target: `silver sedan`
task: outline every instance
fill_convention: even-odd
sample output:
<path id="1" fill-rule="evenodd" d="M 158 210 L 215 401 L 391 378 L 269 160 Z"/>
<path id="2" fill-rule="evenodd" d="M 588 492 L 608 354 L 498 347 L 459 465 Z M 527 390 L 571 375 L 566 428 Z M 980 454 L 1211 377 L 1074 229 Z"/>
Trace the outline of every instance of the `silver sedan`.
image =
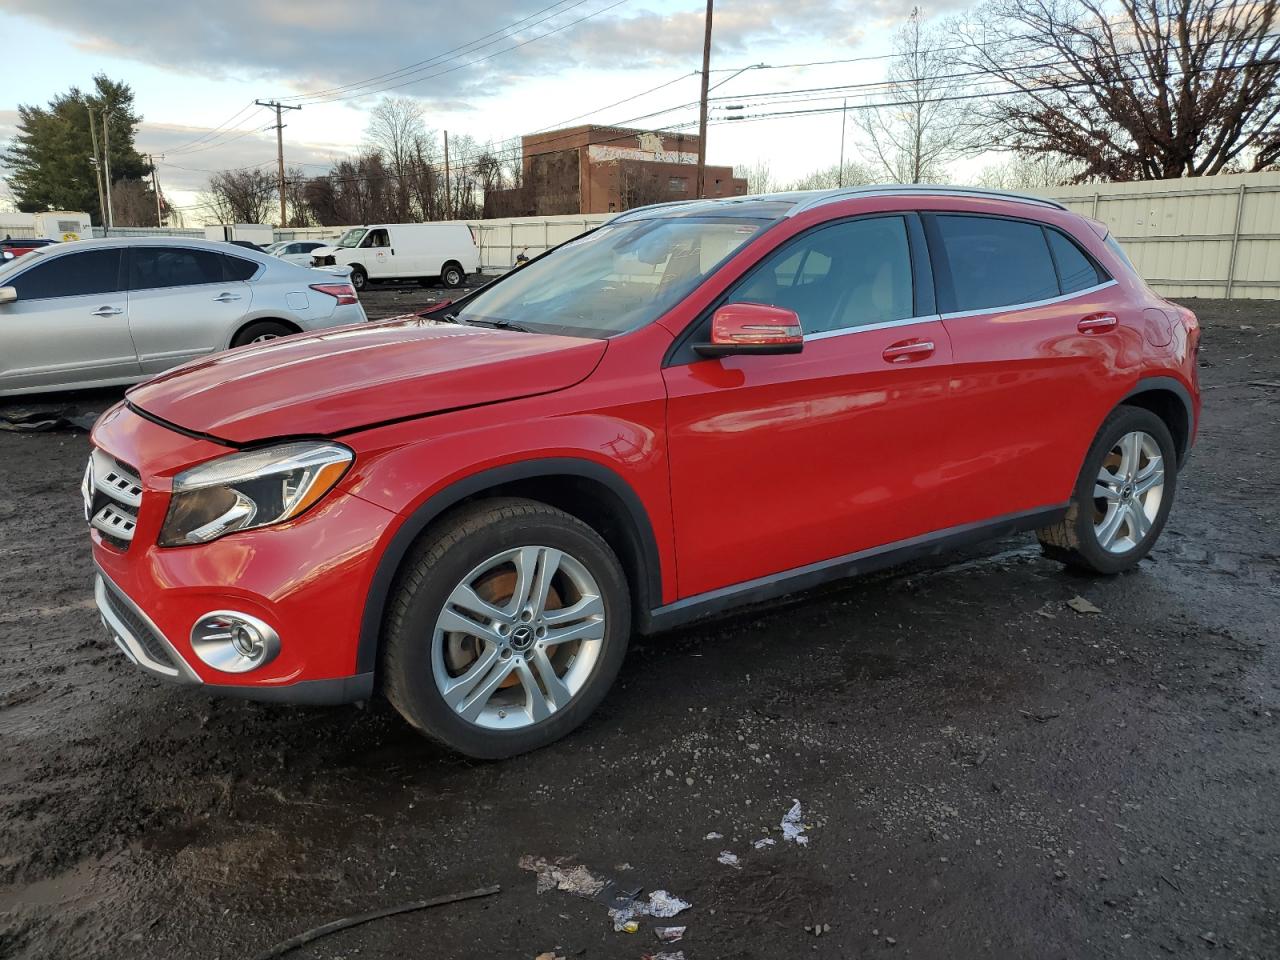
<path id="1" fill-rule="evenodd" d="M 0 396 L 49 390 L 100 387 L 136 382 L 205 354 L 301 332 L 367 320 L 345 272 L 303 267 L 232 244 L 184 238 L 130 237 L 63 243 L 29 253 L 0 266 Z"/>

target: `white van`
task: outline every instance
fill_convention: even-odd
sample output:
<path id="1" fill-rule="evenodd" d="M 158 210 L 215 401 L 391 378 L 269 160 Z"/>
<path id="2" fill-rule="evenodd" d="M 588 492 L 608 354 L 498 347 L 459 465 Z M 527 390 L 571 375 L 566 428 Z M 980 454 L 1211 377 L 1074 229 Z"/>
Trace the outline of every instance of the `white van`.
<path id="1" fill-rule="evenodd" d="M 462 286 L 468 274 L 479 271 L 480 257 L 471 229 L 462 222 L 413 224 L 376 224 L 348 229 L 334 244 L 313 251 L 312 265 L 317 267 L 349 265 L 351 269 L 350 281 L 357 290 L 363 290 L 368 282 L 396 279 L 418 279 L 424 286 L 439 281 L 448 287 Z"/>

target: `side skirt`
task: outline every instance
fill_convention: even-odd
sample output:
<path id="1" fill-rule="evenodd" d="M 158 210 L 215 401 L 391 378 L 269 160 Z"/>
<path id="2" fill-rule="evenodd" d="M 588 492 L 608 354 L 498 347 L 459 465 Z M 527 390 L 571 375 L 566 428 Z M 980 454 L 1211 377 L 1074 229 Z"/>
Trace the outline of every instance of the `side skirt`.
<path id="1" fill-rule="evenodd" d="M 774 599 L 813 588 L 831 581 L 862 575 L 921 558 L 933 556 L 991 539 L 1050 525 L 1062 519 L 1070 505 L 1064 504 L 1019 513 L 950 528 L 808 565 L 690 597 L 653 609 L 642 626 L 642 633 L 659 632 L 742 606 Z"/>

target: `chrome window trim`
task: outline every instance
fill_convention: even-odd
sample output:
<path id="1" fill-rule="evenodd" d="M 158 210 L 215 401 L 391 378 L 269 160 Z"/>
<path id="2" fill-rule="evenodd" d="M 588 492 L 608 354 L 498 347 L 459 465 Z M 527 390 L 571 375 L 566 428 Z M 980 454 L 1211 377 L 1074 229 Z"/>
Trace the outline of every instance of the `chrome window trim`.
<path id="1" fill-rule="evenodd" d="M 941 315 L 935 314 L 925 316 L 905 318 L 900 320 L 886 321 L 869 324 L 848 326 L 828 331 L 823 331 L 804 335 L 802 339 L 806 342 L 815 341 L 864 332 L 908 326 L 938 321 L 942 319 Z"/>
<path id="2" fill-rule="evenodd" d="M 98 611 L 124 653 L 137 666 L 166 679 L 199 684 L 203 682 L 164 634 L 138 605 L 98 567 L 95 585 L 95 600 Z M 106 596 L 108 584 L 118 600 L 125 604 L 133 613 L 146 623 L 165 647 L 179 667 L 175 668 L 154 661 L 128 628 L 112 611 Z"/>
<path id="3" fill-rule="evenodd" d="M 951 312 L 940 314 L 941 320 L 958 319 L 1026 309 L 1060 303 L 1103 290 L 1118 283 L 1114 278 L 1103 283 L 1074 292 L 1040 300 L 989 307 L 974 310 Z"/>

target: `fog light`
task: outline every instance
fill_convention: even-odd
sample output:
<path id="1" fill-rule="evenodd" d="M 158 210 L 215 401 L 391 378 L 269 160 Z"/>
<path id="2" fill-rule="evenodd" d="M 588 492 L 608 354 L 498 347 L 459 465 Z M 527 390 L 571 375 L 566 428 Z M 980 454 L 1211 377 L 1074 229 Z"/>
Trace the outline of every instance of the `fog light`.
<path id="1" fill-rule="evenodd" d="M 269 663 L 279 653 L 280 639 L 274 630 L 263 621 L 250 615 L 232 611 L 214 611 L 200 618 L 191 631 L 191 641 L 194 652 L 203 662 L 217 670 L 230 673 L 244 673 Z"/>

